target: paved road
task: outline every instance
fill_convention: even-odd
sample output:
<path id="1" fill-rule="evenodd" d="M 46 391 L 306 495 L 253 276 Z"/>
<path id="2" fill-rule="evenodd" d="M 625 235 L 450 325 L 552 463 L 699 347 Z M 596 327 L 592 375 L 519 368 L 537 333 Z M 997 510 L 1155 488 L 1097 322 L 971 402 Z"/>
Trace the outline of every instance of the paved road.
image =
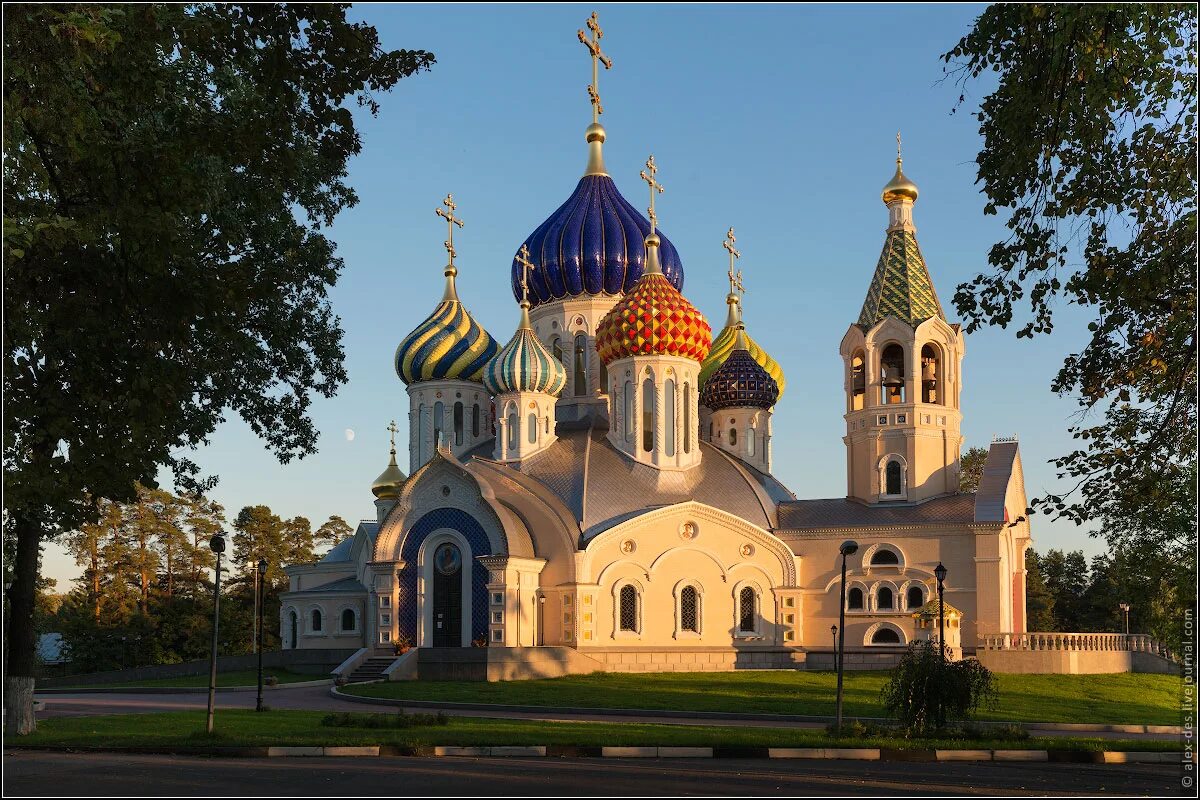
<path id="1" fill-rule="evenodd" d="M 46 711 L 37 714 L 39 719 L 61 716 L 72 716 L 188 710 L 206 707 L 207 696 L 203 693 L 157 694 L 76 693 L 38 695 L 46 704 Z M 718 720 L 708 721 L 682 717 L 648 717 L 635 715 L 582 715 L 558 713 L 554 711 L 536 712 L 457 710 L 446 710 L 449 715 L 533 720 L 622 722 L 749 727 L 810 728 L 823 729 L 826 724 L 818 722 L 755 720 Z M 340 711 L 393 711 L 395 706 L 372 706 L 331 697 L 328 686 L 268 690 L 264 696 L 265 703 L 273 709 Z M 1128 734 L 1093 732 L 1083 733 L 1044 731 L 1038 730 L 1036 736 L 1084 736 L 1090 738 L 1179 740 L 1176 734 Z M 255 692 L 218 692 L 217 699 L 218 708 L 254 708 L 256 700 Z"/>
<path id="2" fill-rule="evenodd" d="M 1181 795 L 1179 767 L 1171 765 L 1130 765 L 844 762 L 717 760 L 390 758 L 239 759 L 107 754 L 73 754 L 9 750 L 4 754 L 4 796 L 193 796 L 198 795 L 347 796 L 540 795 L 549 796 L 734 795 Z"/>

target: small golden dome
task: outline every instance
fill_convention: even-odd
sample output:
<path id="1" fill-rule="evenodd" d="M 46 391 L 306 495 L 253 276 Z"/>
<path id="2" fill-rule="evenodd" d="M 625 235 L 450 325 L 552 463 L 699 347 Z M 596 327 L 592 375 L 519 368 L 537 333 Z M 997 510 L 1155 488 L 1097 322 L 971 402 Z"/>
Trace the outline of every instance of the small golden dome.
<path id="1" fill-rule="evenodd" d="M 918 197 L 918 190 L 915 184 L 904 175 L 901 166 L 902 160 L 898 158 L 895 175 L 883 189 L 881 195 L 883 203 L 888 204 L 899 199 L 906 199 L 915 203 Z"/>
<path id="2" fill-rule="evenodd" d="M 372 484 L 371 491 L 377 499 L 391 499 L 399 497 L 406 479 L 404 473 L 399 469 L 396 459 L 395 450 L 392 449 L 388 465 L 385 469 Z"/>
<path id="3" fill-rule="evenodd" d="M 606 141 L 606 132 L 602 125 L 598 123 L 592 123 L 586 130 L 586 142 L 598 141 L 602 143 Z"/>

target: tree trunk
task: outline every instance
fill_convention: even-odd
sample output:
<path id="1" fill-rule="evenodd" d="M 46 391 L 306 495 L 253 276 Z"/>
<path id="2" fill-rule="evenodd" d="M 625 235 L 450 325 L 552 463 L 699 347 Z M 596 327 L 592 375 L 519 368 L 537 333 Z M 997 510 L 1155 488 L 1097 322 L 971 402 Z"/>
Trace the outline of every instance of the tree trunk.
<path id="1" fill-rule="evenodd" d="M 27 735 L 36 729 L 33 706 L 34 672 L 36 661 L 36 634 L 34 624 L 34 611 L 41 537 L 38 523 L 21 510 L 11 512 L 17 539 L 17 548 L 13 581 L 8 593 L 11 612 L 8 632 L 8 658 L 4 690 L 5 730 L 7 735 Z"/>
<path id="2" fill-rule="evenodd" d="M 98 539 L 93 539 L 91 552 L 92 588 L 94 608 L 94 619 L 99 626 L 100 618 L 100 581 Z"/>

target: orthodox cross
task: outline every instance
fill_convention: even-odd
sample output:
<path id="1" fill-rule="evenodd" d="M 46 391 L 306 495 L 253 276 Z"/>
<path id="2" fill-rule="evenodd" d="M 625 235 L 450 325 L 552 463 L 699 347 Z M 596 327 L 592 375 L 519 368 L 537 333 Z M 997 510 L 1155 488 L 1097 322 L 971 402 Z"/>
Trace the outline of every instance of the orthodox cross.
<path id="1" fill-rule="evenodd" d="M 728 275 L 730 283 L 730 293 L 745 292 L 742 271 L 739 270 L 735 272 L 734 268 L 736 259 L 740 258 L 740 252 L 733 246 L 736 241 L 734 233 L 734 228 L 730 227 L 727 235 L 727 239 L 723 242 L 723 247 L 729 252 L 730 260 L 730 265 Z"/>
<path id="2" fill-rule="evenodd" d="M 592 84 L 588 85 L 588 92 L 593 109 L 593 123 L 598 123 L 599 117 L 603 112 L 598 91 L 598 63 L 603 63 L 606 69 L 611 69 L 613 61 L 601 51 L 600 40 L 603 36 L 603 32 L 599 25 L 597 12 L 593 12 L 586 23 L 587 28 L 593 33 L 590 40 L 583 30 L 579 29 L 577 33 L 579 41 L 585 45 L 591 55 L 593 76 Z"/>
<path id="3" fill-rule="evenodd" d="M 461 229 L 464 225 L 464 221 L 454 216 L 454 212 L 457 207 L 452 198 L 451 194 L 448 193 L 442 204 L 447 210 L 440 208 L 434 209 L 437 215 L 446 219 L 448 226 L 448 239 L 444 241 L 444 245 L 449 255 L 450 262 L 450 266 L 453 266 L 456 253 L 453 244 L 453 233 L 455 224 Z"/>
<path id="4" fill-rule="evenodd" d="M 523 244 L 515 260 L 521 267 L 521 277 L 520 281 L 522 290 L 522 305 L 528 305 L 528 281 L 530 272 L 537 268 L 529 259 L 529 252 L 527 244 Z"/>
<path id="5" fill-rule="evenodd" d="M 651 228 L 650 234 L 654 234 L 656 228 L 657 218 L 655 211 L 655 191 L 662 193 L 665 189 L 660 183 L 656 181 L 655 176 L 658 170 L 654 160 L 654 156 L 651 154 L 645 165 L 649 171 L 643 170 L 640 173 L 640 178 L 648 183 L 650 192 L 650 203 L 648 211 Z"/>
<path id="6" fill-rule="evenodd" d="M 392 420 L 387 428 L 390 433 L 391 444 L 392 452 L 395 453 L 395 435 L 399 430 L 396 424 L 395 420 Z"/>
<path id="7" fill-rule="evenodd" d="M 897 162 L 900 162 L 902 160 L 901 155 L 901 134 L 898 130 L 896 135 L 897 149 Z"/>

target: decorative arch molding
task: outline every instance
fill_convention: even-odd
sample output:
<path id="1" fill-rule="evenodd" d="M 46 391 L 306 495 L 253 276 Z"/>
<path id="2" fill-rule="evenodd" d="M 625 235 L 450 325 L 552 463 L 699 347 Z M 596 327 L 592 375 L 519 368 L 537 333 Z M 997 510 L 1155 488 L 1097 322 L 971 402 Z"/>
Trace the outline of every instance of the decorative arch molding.
<path id="1" fill-rule="evenodd" d="M 733 530 L 770 552 L 778 559 L 784 576 L 781 588 L 792 588 L 797 586 L 797 571 L 794 554 L 786 544 L 765 530 L 727 512 L 693 500 L 656 509 L 621 523 L 598 534 L 587 542 L 581 559 L 578 580 L 585 583 L 592 574 L 593 560 L 597 551 L 610 540 L 634 534 L 640 529 L 652 526 L 666 518 L 681 514 L 689 514 L 701 521 L 708 520 Z M 723 566 L 723 572 L 728 573 L 733 565 Z"/>
<path id="2" fill-rule="evenodd" d="M 878 356 L 888 344 L 894 343 L 900 346 L 905 350 L 906 362 L 911 353 L 915 338 L 915 332 L 913 328 L 897 319 L 889 316 L 882 320 L 869 330 L 865 332 L 864 339 L 865 348 L 874 353 L 872 368 L 878 369 Z"/>
<path id="3" fill-rule="evenodd" d="M 903 580 L 923 582 L 927 586 L 933 585 L 935 578 L 931 570 L 922 567 L 906 566 L 897 574 L 888 576 L 893 581 Z M 856 570 L 847 572 L 847 591 L 851 587 L 856 585 L 865 589 L 881 579 L 878 574 L 872 574 L 868 571 L 860 571 Z M 837 591 L 840 583 L 840 574 L 835 574 L 825 585 L 822 591 Z"/>
<path id="4" fill-rule="evenodd" d="M 626 638 L 640 638 L 644 629 L 645 607 L 645 588 L 642 582 L 633 577 L 625 577 L 616 579 L 612 586 L 613 624 L 612 623 L 613 639 Z M 621 598 L 622 592 L 626 587 L 634 587 L 636 594 L 634 616 L 634 630 L 624 630 L 621 625 L 623 610 Z"/>
<path id="5" fill-rule="evenodd" d="M 677 581 L 672 590 L 674 613 L 674 638 L 679 639 L 691 638 L 695 639 L 702 636 L 705 629 L 704 622 L 705 592 L 702 582 L 697 579 L 688 577 Z M 696 592 L 695 611 L 695 629 L 684 629 L 682 598 L 684 590 L 689 587 L 693 588 Z"/>
<path id="6" fill-rule="evenodd" d="M 722 581 L 726 582 L 730 571 L 733 567 L 727 567 L 723 565 L 717 555 L 710 550 L 698 547 L 684 546 L 671 547 L 659 555 L 651 564 L 649 570 L 651 574 L 669 557 L 679 555 L 695 554 L 704 556 L 713 562 L 720 572 Z"/>
<path id="7" fill-rule="evenodd" d="M 911 611 L 919 610 L 919 607 L 911 607 L 908 603 L 908 594 L 910 589 L 920 587 L 924 601 L 921 605 L 930 600 L 936 593 L 936 589 L 930 586 L 927 581 L 919 579 L 910 579 L 903 582 L 900 586 L 900 596 L 903 601 L 904 610 Z"/>
<path id="8" fill-rule="evenodd" d="M 612 573 L 621 571 L 621 568 L 628 567 L 633 567 L 648 583 L 651 575 L 651 569 L 641 562 L 630 559 L 623 559 L 614 561 L 605 566 L 595 581 L 598 585 L 604 585 L 607 579 Z M 618 577 L 617 582 L 625 579 Z"/>
<path id="9" fill-rule="evenodd" d="M 294 604 L 289 604 L 281 608 L 281 649 L 298 649 L 299 644 L 298 640 L 302 632 L 303 622 L 300 612 Z M 294 628 L 295 638 L 293 635 L 292 616 L 297 620 Z"/>
<path id="10" fill-rule="evenodd" d="M 900 453 L 890 452 L 880 457 L 877 463 L 878 487 L 878 495 L 881 500 L 907 500 L 909 487 L 909 469 L 906 458 Z M 892 461 L 898 463 L 900 470 L 900 492 L 896 494 L 888 494 L 887 489 L 887 468 Z"/>
<path id="11" fill-rule="evenodd" d="M 337 628 L 335 633 L 342 634 L 360 634 L 363 630 L 363 612 L 357 603 L 342 603 L 338 608 L 336 615 Z M 345 629 L 342 623 L 346 611 L 350 611 L 353 615 L 354 621 L 354 627 L 350 629 Z"/>
<path id="12" fill-rule="evenodd" d="M 316 636 L 324 636 L 329 635 L 330 631 L 328 627 L 327 613 L 324 605 L 318 602 L 309 602 L 305 607 L 300 626 L 301 635 Z M 320 630 L 315 630 L 312 624 L 314 619 L 313 612 L 318 612 L 321 623 Z"/>
<path id="13" fill-rule="evenodd" d="M 863 573 L 869 575 L 873 569 L 888 568 L 896 569 L 900 573 L 906 572 L 907 559 L 904 550 L 899 546 L 890 542 L 876 542 L 863 549 L 862 564 Z M 894 565 L 888 564 L 872 565 L 872 561 L 876 553 L 882 551 L 892 551 L 897 557 L 899 563 Z M 890 457 L 885 455 L 884 460 Z"/>
<path id="14" fill-rule="evenodd" d="M 909 642 L 908 638 L 903 629 L 897 625 L 890 622 L 881 621 L 873 624 L 867 628 L 863 638 L 863 646 L 906 646 Z M 894 644 L 874 643 L 872 641 L 876 633 L 881 630 L 890 630 L 896 633 L 899 639 L 898 645 Z"/>
<path id="15" fill-rule="evenodd" d="M 896 612 L 901 610 L 901 604 L 896 583 L 887 579 L 874 582 L 871 587 L 870 600 L 870 610 L 873 612 L 883 611 Z M 884 588 L 889 589 L 892 594 L 892 608 L 880 608 L 878 602 L 879 591 Z"/>
<path id="16" fill-rule="evenodd" d="M 404 540 L 416 521 L 435 509 L 456 509 L 480 522 L 489 539 L 489 554 L 510 554 L 504 524 L 493 506 L 494 494 L 489 486 L 479 480 L 451 455 L 439 448 L 428 462 L 415 472 L 406 483 L 399 499 L 381 525 L 377 535 L 372 560 L 386 563 L 404 559 L 399 554 L 407 547 Z M 449 488 L 449 493 L 445 494 L 442 487 Z"/>

